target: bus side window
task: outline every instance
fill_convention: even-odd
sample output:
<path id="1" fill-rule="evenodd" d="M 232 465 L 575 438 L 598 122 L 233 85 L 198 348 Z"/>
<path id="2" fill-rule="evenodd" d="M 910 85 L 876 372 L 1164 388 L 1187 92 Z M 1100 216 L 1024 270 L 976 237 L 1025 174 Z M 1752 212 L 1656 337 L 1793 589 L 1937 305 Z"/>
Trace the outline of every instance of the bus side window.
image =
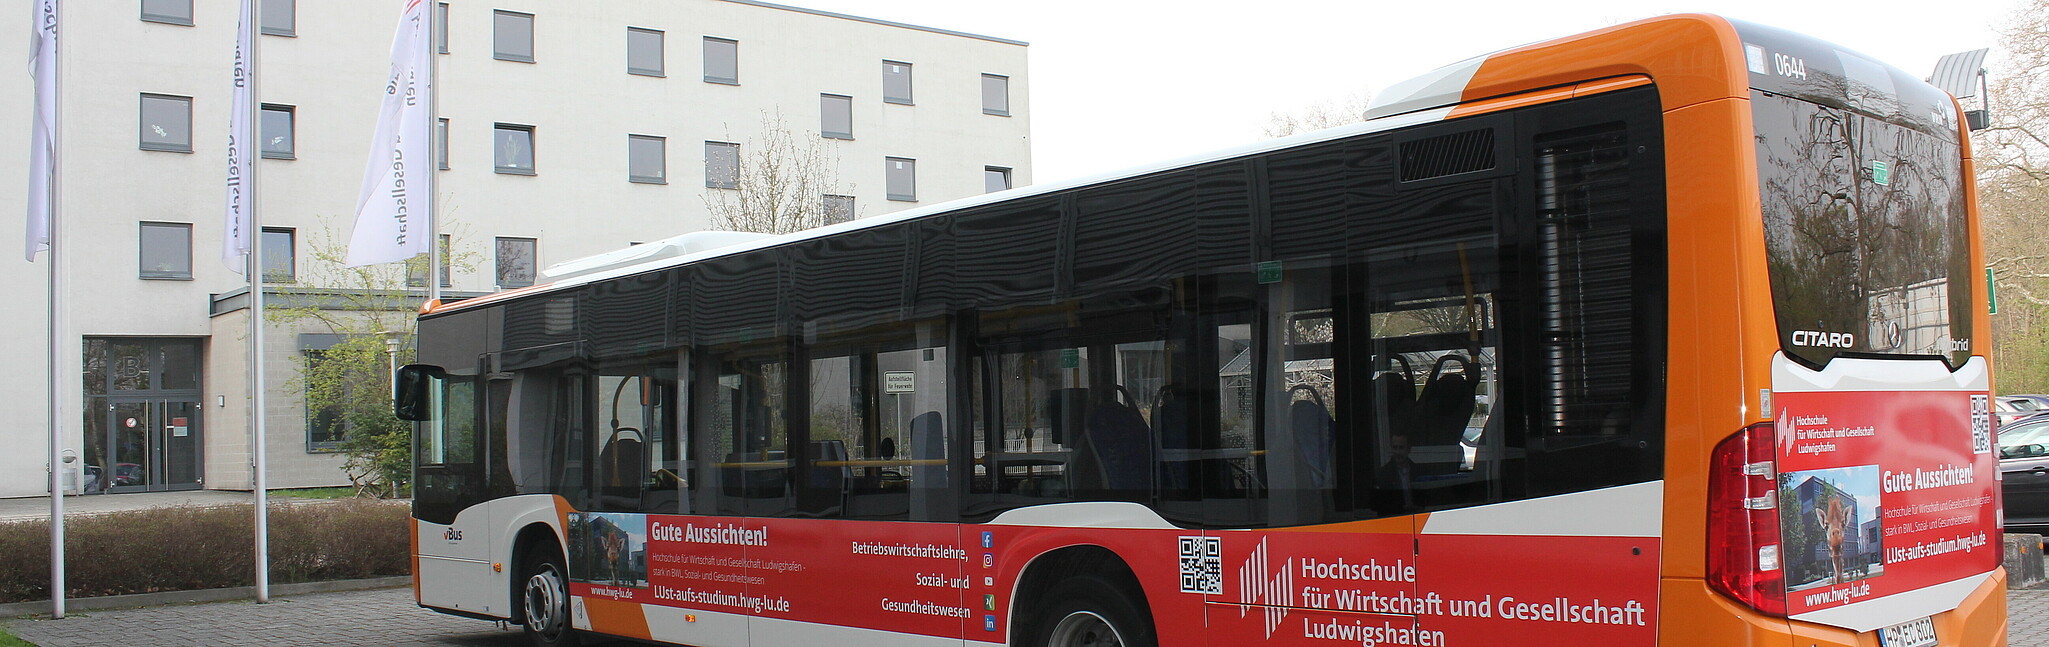
<path id="1" fill-rule="evenodd" d="M 1294 525 L 1324 522 L 1332 518 L 1335 486 L 1342 470 L 1350 470 L 1350 463 L 1336 454 L 1335 419 L 1338 415 L 1340 366 L 1337 351 L 1342 325 L 1333 306 L 1334 274 L 1329 265 L 1304 260 L 1287 263 L 1282 282 L 1268 286 L 1268 308 L 1264 326 L 1267 343 L 1256 368 L 1263 375 L 1262 412 L 1255 464 L 1270 501 L 1268 521 L 1274 525 Z"/>
<path id="2" fill-rule="evenodd" d="M 786 421 L 786 394 L 790 377 L 787 362 L 772 356 L 707 355 L 717 368 L 711 383 L 702 388 L 711 395 L 697 404 L 702 413 L 697 428 L 707 435 L 708 450 L 719 481 L 717 487 L 718 514 L 779 516 L 794 507 L 788 427 Z"/>
<path id="3" fill-rule="evenodd" d="M 673 362 L 663 357 L 605 367 L 597 378 L 597 424 L 594 477 L 598 495 L 597 510 L 660 513 L 679 513 L 683 477 L 675 470 L 677 447 L 675 432 Z"/>

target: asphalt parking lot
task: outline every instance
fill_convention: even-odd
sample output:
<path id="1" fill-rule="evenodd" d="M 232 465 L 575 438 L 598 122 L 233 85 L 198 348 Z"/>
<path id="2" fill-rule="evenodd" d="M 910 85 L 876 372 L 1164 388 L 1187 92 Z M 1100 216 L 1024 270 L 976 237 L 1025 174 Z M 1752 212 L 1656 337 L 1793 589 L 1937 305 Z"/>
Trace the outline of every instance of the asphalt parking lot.
<path id="1" fill-rule="evenodd" d="M 504 628 L 482 621 L 451 617 L 416 607 L 409 588 L 310 594 L 280 599 L 266 606 L 244 601 L 74 613 L 64 620 L 24 618 L 5 621 L 8 628 L 18 636 L 41 647 L 102 647 L 106 645 L 197 646 L 261 646 L 298 645 L 404 647 L 424 646 L 513 647 L 526 644 L 517 628 Z M 2011 646 L 2049 646 L 2049 588 L 2009 592 Z"/>

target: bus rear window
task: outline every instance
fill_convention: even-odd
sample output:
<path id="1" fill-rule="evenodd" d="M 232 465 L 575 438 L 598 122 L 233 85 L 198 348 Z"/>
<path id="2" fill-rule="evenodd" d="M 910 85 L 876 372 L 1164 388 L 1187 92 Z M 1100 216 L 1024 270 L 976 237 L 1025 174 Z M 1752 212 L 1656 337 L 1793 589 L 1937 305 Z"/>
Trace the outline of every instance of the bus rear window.
<path id="1" fill-rule="evenodd" d="M 1942 356 L 1959 366 L 1970 355 L 1972 287 L 1960 149 L 1952 134 L 1927 132 L 1851 111 L 1753 90 L 1753 109 L 1770 282 L 1782 348 L 1791 356 L 1817 368 L 1840 354 Z"/>

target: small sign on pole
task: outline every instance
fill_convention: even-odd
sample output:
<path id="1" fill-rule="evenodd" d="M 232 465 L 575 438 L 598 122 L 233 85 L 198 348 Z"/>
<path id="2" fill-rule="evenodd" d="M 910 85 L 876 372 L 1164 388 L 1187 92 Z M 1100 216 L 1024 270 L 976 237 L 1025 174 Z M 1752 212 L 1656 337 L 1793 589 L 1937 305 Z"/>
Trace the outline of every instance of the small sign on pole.
<path id="1" fill-rule="evenodd" d="M 910 393 L 915 392 L 915 372 L 909 371 L 885 371 L 884 376 L 884 393 Z"/>

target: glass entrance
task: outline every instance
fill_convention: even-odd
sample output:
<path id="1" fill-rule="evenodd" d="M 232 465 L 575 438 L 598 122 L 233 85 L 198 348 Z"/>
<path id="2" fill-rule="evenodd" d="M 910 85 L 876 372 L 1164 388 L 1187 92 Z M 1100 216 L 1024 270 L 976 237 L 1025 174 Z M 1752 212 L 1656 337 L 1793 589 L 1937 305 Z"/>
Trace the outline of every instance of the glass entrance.
<path id="1" fill-rule="evenodd" d="M 201 484 L 199 402 L 162 399 L 140 400 L 118 398 L 108 401 L 103 414 L 107 418 L 101 428 L 107 430 L 105 444 L 110 454 L 106 469 L 101 473 L 106 483 L 115 492 L 152 491 L 198 488 Z"/>
<path id="2" fill-rule="evenodd" d="M 193 489 L 203 486 L 203 439 L 199 396 L 200 374 L 200 339 L 173 339 L 86 338 L 84 364 L 86 406 L 83 418 L 87 492 L 127 492 Z"/>

